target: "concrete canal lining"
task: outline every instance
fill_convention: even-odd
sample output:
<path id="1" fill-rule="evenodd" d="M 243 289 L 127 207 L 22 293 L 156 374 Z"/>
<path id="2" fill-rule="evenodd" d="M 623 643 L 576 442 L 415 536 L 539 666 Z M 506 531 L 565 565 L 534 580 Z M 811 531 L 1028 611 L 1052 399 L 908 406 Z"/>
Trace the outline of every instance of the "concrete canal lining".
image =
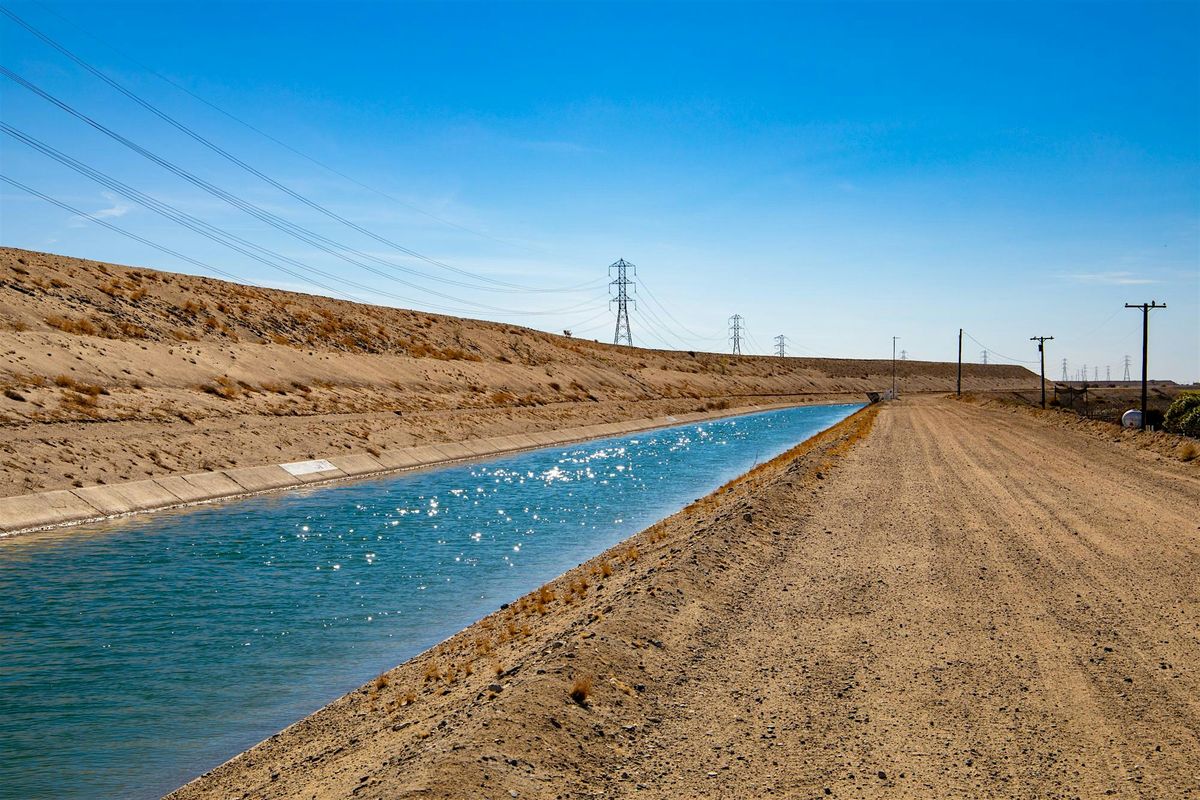
<path id="1" fill-rule="evenodd" d="M 641 419 L 495 437 L 387 450 L 373 454 L 359 453 L 285 464 L 274 464 L 181 475 L 0 498 L 0 536 L 89 522 L 127 514 L 141 513 L 298 487 L 394 472 L 665 427 L 699 421 L 741 415 L 794 406 L 795 402 Z"/>

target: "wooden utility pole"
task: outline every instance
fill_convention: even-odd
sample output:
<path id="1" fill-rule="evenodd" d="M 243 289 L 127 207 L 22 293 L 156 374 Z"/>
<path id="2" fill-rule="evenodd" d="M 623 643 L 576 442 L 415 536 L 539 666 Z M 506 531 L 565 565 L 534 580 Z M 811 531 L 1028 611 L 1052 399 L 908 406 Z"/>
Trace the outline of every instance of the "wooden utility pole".
<path id="1" fill-rule="evenodd" d="M 1140 430 L 1145 430 L 1147 425 L 1148 403 L 1148 371 L 1147 367 L 1148 359 L 1148 316 L 1150 310 L 1167 307 L 1165 303 L 1160 305 L 1155 300 L 1150 303 L 1136 304 L 1125 304 L 1125 308 L 1134 308 L 1142 310 L 1143 314 L 1142 370 L 1141 391 L 1141 411 Z"/>
<path id="2" fill-rule="evenodd" d="M 892 339 L 893 345 L 892 368 L 892 398 L 893 400 L 897 399 L 896 374 L 896 341 L 901 337 L 893 336 Z"/>
<path id="3" fill-rule="evenodd" d="M 962 381 L 962 349 L 963 329 L 960 327 L 958 337 L 958 355 L 957 372 L 956 395 L 957 396 L 961 397 Z"/>
<path id="4" fill-rule="evenodd" d="M 1037 341 L 1040 358 L 1041 369 L 1040 373 L 1041 383 L 1041 406 L 1044 410 L 1046 406 L 1045 377 L 1045 362 L 1044 343 L 1049 340 L 1053 340 L 1054 336 L 1035 336 L 1030 338 L 1031 341 Z"/>

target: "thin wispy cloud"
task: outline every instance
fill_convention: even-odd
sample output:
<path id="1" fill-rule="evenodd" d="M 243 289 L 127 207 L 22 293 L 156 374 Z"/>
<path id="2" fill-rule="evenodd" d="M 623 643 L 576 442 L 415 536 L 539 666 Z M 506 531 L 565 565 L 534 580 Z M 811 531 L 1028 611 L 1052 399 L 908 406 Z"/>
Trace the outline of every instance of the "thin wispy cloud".
<path id="1" fill-rule="evenodd" d="M 100 209 L 91 213 L 86 217 L 73 217 L 69 223 L 70 227 L 85 227 L 88 219 L 101 219 L 118 218 L 124 216 L 132 209 L 131 205 L 121 202 L 115 194 L 108 192 L 101 192 L 102 196 L 111 204 L 109 207 Z"/>
<path id="2" fill-rule="evenodd" d="M 1132 272 L 1124 271 L 1110 271 L 1108 272 L 1084 273 L 1075 273 L 1064 275 L 1065 278 L 1081 283 L 1107 285 L 1141 285 L 1158 283 L 1159 281 L 1138 275 Z"/>
<path id="3" fill-rule="evenodd" d="M 532 150 L 560 154 L 574 154 L 597 153 L 601 151 L 597 148 L 571 141 L 547 140 L 531 140 L 521 142 L 521 146 Z"/>

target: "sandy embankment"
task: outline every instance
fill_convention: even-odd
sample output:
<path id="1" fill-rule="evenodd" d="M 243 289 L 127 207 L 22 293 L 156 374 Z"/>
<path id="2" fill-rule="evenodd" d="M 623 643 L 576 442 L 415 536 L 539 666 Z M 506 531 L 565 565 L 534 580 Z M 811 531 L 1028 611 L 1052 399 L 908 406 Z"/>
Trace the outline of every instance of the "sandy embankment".
<path id="1" fill-rule="evenodd" d="M 882 360 L 746 357 L 619 347 L 512 326 L 375 306 L 0 247 L 0 497 L 161 477 L 624 421 L 755 404 L 862 401 L 864 392 L 890 386 L 891 362 Z M 898 365 L 901 383 L 907 391 L 945 391 L 953 386 L 955 365 L 905 360 Z M 965 365 L 967 388 L 1014 389 L 1036 386 L 1036 377 L 1020 367 Z"/>
<path id="2" fill-rule="evenodd" d="M 867 410 L 381 677 L 176 792 L 172 800 L 207 798 L 584 797 L 949 797 L 1182 797 L 1195 792 L 1200 772 L 1200 626 L 1199 476 L 1194 467 L 1020 415 L 929 397 L 884 407 L 866 438 L 876 408 Z M 592 680 L 582 703 L 569 696 L 576 679 Z"/>

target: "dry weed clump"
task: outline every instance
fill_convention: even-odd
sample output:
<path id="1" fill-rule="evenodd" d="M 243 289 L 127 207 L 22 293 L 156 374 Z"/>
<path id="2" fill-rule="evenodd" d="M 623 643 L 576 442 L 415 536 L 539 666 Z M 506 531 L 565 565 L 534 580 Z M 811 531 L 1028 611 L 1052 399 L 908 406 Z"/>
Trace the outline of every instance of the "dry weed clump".
<path id="1" fill-rule="evenodd" d="M 511 404 L 518 398 L 513 393 L 505 391 L 496 391 L 491 394 L 489 399 L 493 405 L 499 406 Z"/>
<path id="2" fill-rule="evenodd" d="M 593 688 L 593 679 L 589 676 L 577 676 L 573 682 L 569 694 L 570 699 L 580 706 L 586 708 Z"/>
<path id="3" fill-rule="evenodd" d="M 203 392 L 217 396 L 226 399 L 235 399 L 241 396 L 245 391 L 242 386 L 235 382 L 227 376 L 220 376 L 210 384 L 204 384 L 200 388 Z"/>
<path id="4" fill-rule="evenodd" d="M 1185 442 L 1177 449 L 1177 454 L 1180 459 L 1185 462 L 1189 462 L 1200 456 L 1200 449 L 1195 442 Z"/>
<path id="5" fill-rule="evenodd" d="M 91 321 L 83 317 L 73 319 L 60 316 L 51 316 L 46 318 L 46 322 L 48 325 L 64 332 L 76 335 L 97 335 L 100 331 Z"/>

